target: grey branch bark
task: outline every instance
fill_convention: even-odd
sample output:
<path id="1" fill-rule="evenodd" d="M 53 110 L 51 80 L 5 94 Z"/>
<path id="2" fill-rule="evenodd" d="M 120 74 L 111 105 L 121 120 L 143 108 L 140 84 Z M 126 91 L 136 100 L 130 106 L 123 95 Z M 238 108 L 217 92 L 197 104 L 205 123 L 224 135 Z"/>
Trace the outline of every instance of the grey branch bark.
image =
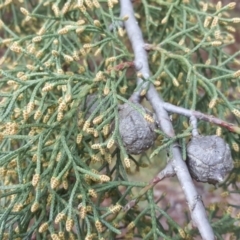
<path id="1" fill-rule="evenodd" d="M 173 154 L 173 160 L 172 162 L 173 168 L 178 178 L 186 197 L 189 208 L 193 222 L 198 228 L 201 235 L 203 239 L 208 240 L 214 240 L 214 234 L 212 229 L 207 218 L 204 207 L 202 201 L 196 201 L 199 197 L 192 180 L 187 167 L 181 156 L 181 152 L 179 148 L 175 144 L 172 148 Z M 138 72 L 140 72 L 145 79 L 149 78 L 150 73 L 147 54 L 144 47 L 145 44 L 143 38 L 142 33 L 134 16 L 133 6 L 132 5 L 131 0 L 120 0 L 121 8 L 121 17 L 128 16 L 128 20 L 124 22 L 125 27 L 132 46 L 135 57 L 135 66 Z M 174 137 L 175 133 L 169 117 L 167 112 L 164 107 L 164 102 L 152 84 L 150 86 L 146 96 L 153 108 L 155 112 L 158 121 L 162 130 L 170 137 Z M 140 101 L 140 89 L 138 92 L 134 92 L 132 96 L 130 100 L 138 102 Z M 142 78 L 137 79 L 138 84 L 142 83 Z"/>
<path id="2" fill-rule="evenodd" d="M 192 123 L 194 128 L 195 127 L 194 124 L 196 125 L 196 121 L 192 119 L 198 119 L 206 121 L 214 124 L 225 128 L 232 132 L 234 132 L 238 134 L 240 134 L 240 128 L 236 125 L 232 124 L 215 117 L 211 115 L 205 114 L 198 111 L 197 111 L 186 109 L 182 107 L 176 106 L 172 104 L 168 103 L 165 102 L 163 106 L 166 111 L 183 115 L 190 118 L 190 120 Z"/>

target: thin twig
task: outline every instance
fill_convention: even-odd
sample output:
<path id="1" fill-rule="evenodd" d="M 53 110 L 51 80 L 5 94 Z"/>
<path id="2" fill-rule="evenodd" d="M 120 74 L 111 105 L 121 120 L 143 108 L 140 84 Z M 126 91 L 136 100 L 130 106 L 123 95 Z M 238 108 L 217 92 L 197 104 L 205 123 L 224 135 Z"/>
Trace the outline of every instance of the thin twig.
<path id="1" fill-rule="evenodd" d="M 240 129 L 239 127 L 235 125 L 222 120 L 211 115 L 209 115 L 202 113 L 201 112 L 187 109 L 168 103 L 164 103 L 163 106 L 166 111 L 183 115 L 190 118 L 192 117 L 209 122 L 214 124 L 225 128 L 232 132 L 234 132 L 240 134 Z"/>
<path id="2" fill-rule="evenodd" d="M 184 191 L 189 207 L 194 224 L 198 227 L 200 233 L 203 239 L 208 240 L 214 240 L 214 234 L 212 229 L 208 221 L 203 204 L 200 200 L 196 202 L 196 198 L 199 196 L 196 190 L 186 165 L 182 158 L 180 149 L 176 145 L 172 148 L 173 158 L 172 165 L 175 172 Z M 128 16 L 128 20 L 125 21 L 125 27 L 132 46 L 135 57 L 135 65 L 136 69 L 140 72 L 145 79 L 149 78 L 150 74 L 147 55 L 146 51 L 144 47 L 145 44 L 143 38 L 141 30 L 135 18 L 132 4 L 130 0 L 120 0 L 121 6 L 121 17 Z M 164 102 L 161 98 L 156 90 L 151 84 L 147 93 L 147 98 L 151 104 L 156 114 L 157 119 L 161 128 L 168 136 L 173 137 L 175 136 L 174 130 L 172 124 L 170 120 L 167 112 L 164 107 Z M 138 91 L 133 93 L 131 99 L 139 102 L 141 98 L 140 93 L 141 89 Z M 140 77 L 137 81 L 139 85 L 143 81 Z"/>

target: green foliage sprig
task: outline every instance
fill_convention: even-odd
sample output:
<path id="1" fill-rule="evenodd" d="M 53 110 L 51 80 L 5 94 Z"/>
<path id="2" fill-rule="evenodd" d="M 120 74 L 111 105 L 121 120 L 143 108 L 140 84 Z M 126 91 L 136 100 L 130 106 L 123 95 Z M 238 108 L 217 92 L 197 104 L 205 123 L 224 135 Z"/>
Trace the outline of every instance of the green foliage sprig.
<path id="1" fill-rule="evenodd" d="M 94 0 L 42 1 L 35 0 L 9 1 L 0 1 L 0 66 L 0 173 L 1 177 L 0 196 L 1 200 L 0 221 L 0 239 L 29 239 L 33 237 L 37 239 L 130 239 L 136 237 L 144 239 L 180 239 L 181 237 L 196 236 L 197 232 L 187 227 L 183 230 L 168 214 L 166 209 L 160 208 L 154 200 L 152 186 L 146 191 L 142 191 L 138 200 L 147 203 L 145 209 L 136 206 L 126 212 L 123 207 L 134 198 L 134 191 L 148 187 L 148 183 L 129 181 L 128 171 L 133 171 L 133 156 L 127 156 L 123 146 L 117 149 L 115 143 L 120 138 L 118 131 L 118 105 L 128 100 L 136 86 L 133 70 L 133 55 L 122 24 L 129 16 L 119 17 L 120 12 L 118 2 L 113 0 L 103 1 Z M 145 38 L 153 46 L 149 53 L 149 62 L 153 75 L 149 78 L 144 79 L 144 83 L 153 83 L 162 94 L 165 101 L 187 108 L 196 109 L 223 118 L 234 117 L 235 123 L 239 123 L 239 101 L 230 101 L 231 98 L 237 99 L 235 89 L 239 90 L 239 52 L 230 55 L 223 49 L 234 41 L 232 34 L 234 27 L 230 24 L 239 22 L 239 18 L 229 18 L 227 12 L 234 4 L 214 6 L 202 1 L 158 1 L 149 1 L 135 2 L 137 16 Z M 222 134 L 232 146 L 236 169 L 229 177 L 227 184 L 238 182 L 239 135 L 222 130 Z M 219 235 L 227 233 L 234 225 L 235 219 L 225 212 L 224 217 L 213 225 Z M 189 135 L 189 129 L 185 118 L 173 118 L 177 134 L 176 138 L 185 141 Z M 221 130 L 201 122 L 199 126 L 201 131 L 211 133 L 216 132 L 220 135 Z M 166 217 L 170 231 L 164 228 L 160 221 L 160 217 Z M 210 209 L 212 219 L 218 218 L 217 211 Z M 158 143 L 167 138 L 159 131 Z M 163 146 L 168 147 L 175 139 L 169 138 Z M 89 96 L 94 96 L 93 101 L 87 108 Z M 218 228 L 228 222 L 228 228 Z M 92 111 L 91 107 L 95 102 L 97 106 Z M 240 234 L 235 227 L 233 234 Z M 140 95 L 146 95 L 146 89 Z M 164 148 L 159 146 L 156 151 Z"/>

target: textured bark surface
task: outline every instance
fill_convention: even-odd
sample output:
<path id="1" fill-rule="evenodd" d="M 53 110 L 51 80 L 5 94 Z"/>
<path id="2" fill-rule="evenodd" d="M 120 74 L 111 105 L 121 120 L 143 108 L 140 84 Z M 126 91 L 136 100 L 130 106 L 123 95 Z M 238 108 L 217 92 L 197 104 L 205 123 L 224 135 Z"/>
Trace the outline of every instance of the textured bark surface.
<path id="1" fill-rule="evenodd" d="M 153 144 L 156 138 L 156 134 L 154 131 L 157 124 L 148 122 L 141 113 L 128 104 L 124 104 L 119 107 L 119 132 L 122 139 L 123 144 L 128 154 L 139 154 L 145 151 L 150 148 Z M 134 104 L 144 112 L 152 116 L 151 112 L 139 104 Z"/>
<path id="2" fill-rule="evenodd" d="M 215 135 L 210 136 L 198 136 L 193 138 L 189 143 L 187 148 L 188 160 L 187 162 L 189 167 L 190 172 L 193 178 L 198 181 L 211 183 L 215 184 L 223 181 L 227 174 L 231 171 L 233 167 L 233 163 L 229 146 L 223 139 Z"/>

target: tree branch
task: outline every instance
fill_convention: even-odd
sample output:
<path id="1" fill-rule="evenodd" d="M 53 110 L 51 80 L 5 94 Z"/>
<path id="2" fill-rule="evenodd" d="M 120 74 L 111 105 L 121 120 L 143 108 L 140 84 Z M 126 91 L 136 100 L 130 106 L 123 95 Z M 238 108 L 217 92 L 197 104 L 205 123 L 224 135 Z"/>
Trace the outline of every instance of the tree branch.
<path id="1" fill-rule="evenodd" d="M 209 122 L 214 124 L 225 128 L 232 132 L 234 132 L 238 134 L 240 134 L 240 129 L 239 127 L 235 125 L 222 120 L 211 115 L 209 115 L 202 113 L 201 112 L 187 109 L 168 103 L 164 103 L 163 106 L 166 111 L 183 115 L 190 118 L 192 117 Z"/>
<path id="2" fill-rule="evenodd" d="M 178 178 L 186 197 L 194 224 L 198 227 L 200 233 L 203 239 L 208 240 L 214 240 L 214 234 L 212 229 L 208 221 L 202 201 L 196 201 L 199 196 L 196 190 L 186 165 L 182 158 L 180 149 L 175 144 L 172 148 L 173 156 L 172 166 Z M 143 38 L 142 33 L 134 16 L 134 13 L 131 1 L 129 0 L 120 0 L 121 6 L 121 17 L 128 15 L 128 20 L 125 21 L 125 27 L 132 46 L 135 57 L 135 65 L 136 69 L 140 72 L 145 79 L 149 78 L 150 74 L 147 54 L 144 47 L 145 44 Z M 168 136 L 173 137 L 175 136 L 174 130 L 170 120 L 167 112 L 164 107 L 164 102 L 161 98 L 156 90 L 153 85 L 150 85 L 149 89 L 146 96 L 153 108 L 156 114 L 157 119 L 161 128 Z M 138 102 L 141 100 L 140 93 L 141 89 L 138 91 L 133 93 L 130 100 Z M 142 78 L 138 78 L 136 83 L 140 84 L 142 82 Z"/>

